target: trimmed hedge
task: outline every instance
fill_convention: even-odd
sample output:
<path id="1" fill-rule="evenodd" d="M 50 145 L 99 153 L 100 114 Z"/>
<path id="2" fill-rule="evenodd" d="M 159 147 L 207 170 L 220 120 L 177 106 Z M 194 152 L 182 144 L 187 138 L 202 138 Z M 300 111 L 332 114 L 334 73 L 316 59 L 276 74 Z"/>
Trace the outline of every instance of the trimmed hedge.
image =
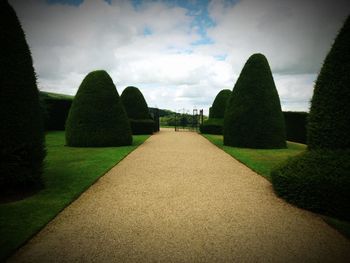
<path id="1" fill-rule="evenodd" d="M 121 101 L 123 104 L 129 119 L 149 119 L 151 118 L 149 112 L 147 104 L 143 95 L 139 89 L 135 87 L 131 86 L 127 86 L 124 90 L 121 95 Z"/>
<path id="2" fill-rule="evenodd" d="M 129 119 L 130 121 L 131 128 L 133 135 L 137 135 L 152 134 L 155 130 L 155 122 L 151 119 L 147 119 L 139 120 Z"/>
<path id="3" fill-rule="evenodd" d="M 224 122 L 223 118 L 215 119 L 217 118 L 210 118 L 202 124 L 200 126 L 200 132 L 204 134 L 211 134 L 222 135 L 223 133 L 223 122 Z"/>
<path id="4" fill-rule="evenodd" d="M 264 55 L 260 54 L 254 54 L 247 61 L 235 85 L 227 105 L 224 120 L 224 144 L 229 146 L 251 148 L 286 148 L 286 135 L 284 118 L 282 112 L 279 98 L 268 62 Z"/>
<path id="5" fill-rule="evenodd" d="M 232 93 L 231 90 L 228 89 L 224 89 L 220 91 L 215 98 L 211 108 L 210 107 L 209 114 L 209 119 L 214 118 L 224 118 L 224 114 L 226 109 L 227 102 L 230 97 L 231 93 Z"/>
<path id="6" fill-rule="evenodd" d="M 349 50 L 350 42 L 350 16 L 349 16 L 335 40 L 333 45 L 325 60 L 316 82 L 312 99 L 308 127 L 308 145 L 309 149 L 350 149 L 350 138 L 349 134 L 350 128 L 350 63 L 350 54 Z"/>
<path id="7" fill-rule="evenodd" d="M 350 94 L 350 56 L 348 48 L 350 44 L 350 21 L 349 17 L 336 39 L 331 50 L 327 56 L 315 85 L 308 125 L 308 151 L 299 157 L 291 160 L 283 166 L 275 169 L 272 173 L 272 180 L 274 189 L 277 194 L 295 205 L 317 212 L 347 220 L 350 220 L 350 148 L 348 132 L 350 128 L 350 112 L 349 108 Z"/>
<path id="8" fill-rule="evenodd" d="M 66 123 L 66 142 L 68 146 L 89 147 L 121 146 L 132 144 L 132 138 L 130 124 L 123 106 L 120 101 L 118 93 L 112 80 L 106 71 L 102 70 L 90 72 L 83 80 L 73 101 Z"/>
<path id="9" fill-rule="evenodd" d="M 40 97 L 44 108 L 45 122 L 45 126 L 46 130 L 65 130 L 65 125 L 69 112 L 71 106 L 73 101 L 73 96 L 71 99 L 67 96 L 61 97 L 57 93 L 57 97 L 51 96 L 51 94 L 43 92 L 40 92 Z"/>
<path id="10" fill-rule="evenodd" d="M 313 150 L 301 155 L 290 160 L 280 167 L 273 170 L 271 176 L 274 189 L 277 195 L 285 199 L 289 202 L 303 208 L 316 212 L 331 216 L 335 216 L 342 219 L 350 220 L 350 178 L 349 174 L 350 168 L 350 150 L 336 150 L 330 151 L 320 150 Z"/>
<path id="11" fill-rule="evenodd" d="M 145 134 L 152 134 L 155 129 L 155 123 L 152 119 L 146 102 L 141 92 L 137 87 L 129 86 L 122 92 L 121 97 L 121 101 L 125 108 L 126 112 L 131 124 L 132 134 L 136 135 Z"/>
<path id="12" fill-rule="evenodd" d="M 157 108 L 149 108 L 149 111 L 152 118 L 154 122 L 154 132 L 158 132 L 160 129 L 160 110 Z"/>
<path id="13" fill-rule="evenodd" d="M 294 112 L 288 111 L 283 113 L 285 121 L 286 131 L 287 140 L 289 141 L 301 143 L 306 144 L 306 130 L 308 114 L 307 112 Z"/>
<path id="14" fill-rule="evenodd" d="M 14 10 L 6 1 L 0 1 L 0 30 L 1 40 L 0 57 L 1 61 L 0 66 L 0 105 L 1 109 L 0 114 L 0 189 L 1 195 L 17 192 L 25 192 L 34 190 L 43 186 L 42 175 L 43 162 L 45 155 L 45 144 L 43 118 L 39 102 L 39 98 L 35 72 L 31 55 L 23 30 Z"/>

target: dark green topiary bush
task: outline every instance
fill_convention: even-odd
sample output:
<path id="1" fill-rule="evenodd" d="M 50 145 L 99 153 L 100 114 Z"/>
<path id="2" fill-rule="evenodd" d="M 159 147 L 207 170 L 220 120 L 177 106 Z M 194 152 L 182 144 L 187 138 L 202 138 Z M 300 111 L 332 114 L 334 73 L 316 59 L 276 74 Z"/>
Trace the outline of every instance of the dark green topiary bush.
<path id="1" fill-rule="evenodd" d="M 43 183 L 41 178 L 43 165 L 43 160 L 45 156 L 43 118 L 40 107 L 36 78 L 30 51 L 26 41 L 24 33 L 15 12 L 9 4 L 5 1 L 0 1 L 0 30 L 1 40 L 0 57 L 1 61 L 0 66 L 0 174 L 0 190 L 1 194 L 6 194 L 10 192 L 29 191 L 41 187 Z"/>
<path id="2" fill-rule="evenodd" d="M 114 84 L 108 73 L 102 70 L 90 72 L 84 79 L 74 99 L 66 123 L 66 142 L 68 146 L 89 147 L 96 147 L 117 146 L 130 145 L 132 142 L 132 138 L 130 124 L 124 108 L 121 103 L 118 93 Z"/>
<path id="3" fill-rule="evenodd" d="M 153 134 L 155 124 L 150 115 L 148 107 L 143 95 L 139 89 L 135 87 L 129 86 L 122 92 L 121 96 L 121 100 L 126 110 L 129 119 L 131 123 L 132 133 L 136 135 L 137 134 Z"/>
<path id="4" fill-rule="evenodd" d="M 275 191 L 279 196 L 300 207 L 331 216 L 335 216 L 346 220 L 350 220 L 350 178 L 349 174 L 350 168 L 350 150 L 316 150 L 307 152 L 298 157 L 290 159 L 287 163 L 278 168 L 274 169 L 271 174 L 272 181 Z"/>
<path id="5" fill-rule="evenodd" d="M 288 141 L 297 142 L 301 143 L 306 144 L 306 128 L 307 124 L 308 114 L 307 112 L 296 112 L 286 111 L 288 112 L 283 112 L 286 128 L 286 133 L 287 139 Z"/>
<path id="6" fill-rule="evenodd" d="M 223 118 L 210 118 L 202 124 L 200 126 L 200 132 L 204 134 L 213 134 L 222 135 L 223 133 Z"/>
<path id="7" fill-rule="evenodd" d="M 247 61 L 236 83 L 227 105 L 224 121 L 224 144 L 229 146 L 253 148 L 286 148 L 286 142 L 285 125 L 279 98 L 268 62 L 264 55 L 260 54 L 254 54 Z"/>
<path id="8" fill-rule="evenodd" d="M 350 76 L 350 54 L 349 50 L 350 40 L 350 18 L 348 17 L 342 29 L 338 35 L 332 47 L 325 60 L 322 68 L 316 82 L 310 111 L 308 129 L 308 147 L 311 149 L 350 149 L 350 138 L 349 134 L 350 128 Z"/>
<path id="9" fill-rule="evenodd" d="M 214 118 L 218 119 L 219 118 L 224 118 L 224 115 L 226 107 L 227 102 L 230 97 L 231 93 L 232 93 L 231 90 L 225 89 L 219 92 L 215 98 L 211 108 L 210 110 L 209 119 Z"/>
<path id="10" fill-rule="evenodd" d="M 287 200 L 301 207 L 328 215 L 350 220 L 350 148 L 348 132 L 350 128 L 350 109 L 348 104 L 350 100 L 350 56 L 349 52 L 350 40 L 350 22 L 349 17 L 336 39 L 331 50 L 326 58 L 316 83 L 312 103 L 308 126 L 308 151 L 298 158 L 290 160 L 287 164 L 275 169 L 272 173 L 273 186 L 276 193 Z"/>
<path id="11" fill-rule="evenodd" d="M 131 119 L 150 119 L 150 116 L 147 104 L 141 92 L 138 88 L 131 86 L 127 87 L 121 94 L 121 100 L 124 106 L 128 116 Z"/>

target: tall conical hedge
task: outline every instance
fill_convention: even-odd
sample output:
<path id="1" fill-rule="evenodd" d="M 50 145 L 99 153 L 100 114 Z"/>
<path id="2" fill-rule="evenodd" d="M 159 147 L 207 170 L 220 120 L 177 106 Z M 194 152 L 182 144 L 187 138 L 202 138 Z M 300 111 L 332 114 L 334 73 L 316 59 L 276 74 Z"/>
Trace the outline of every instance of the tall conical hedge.
<path id="1" fill-rule="evenodd" d="M 82 82 L 74 99 L 67 118 L 66 125 L 66 142 L 68 146 L 88 147 L 117 146 L 130 145 L 132 142 L 132 138 L 130 126 L 125 110 L 121 103 L 117 90 L 111 78 L 106 71 L 102 70 L 90 72 Z"/>
<path id="2" fill-rule="evenodd" d="M 0 156 L 0 193 L 4 193 L 10 191 L 25 191 L 42 186 L 42 174 L 43 160 L 45 156 L 45 143 L 43 123 L 43 117 L 40 109 L 38 92 L 33 64 L 30 51 L 26 41 L 24 33 L 14 10 L 6 1 L 0 1 L 0 33 L 1 37 L 0 60 Z"/>
<path id="3" fill-rule="evenodd" d="M 130 121 L 132 132 L 134 135 L 139 134 L 152 134 L 154 130 L 154 122 L 151 118 L 147 104 L 145 99 L 142 93 L 137 87 L 130 86 L 125 88 L 121 95 L 121 100 L 126 110 L 128 117 Z"/>
<path id="4" fill-rule="evenodd" d="M 315 85 L 308 125 L 308 150 L 300 156 L 291 160 L 272 171 L 271 176 L 274 189 L 277 194 L 297 206 L 342 219 L 350 220 L 350 146 L 349 132 L 350 128 L 350 54 L 349 50 L 350 44 L 350 18 L 348 17 L 325 60 Z"/>
<path id="5" fill-rule="evenodd" d="M 124 90 L 121 95 L 121 100 L 124 106 L 128 116 L 131 119 L 150 119 L 150 116 L 147 104 L 145 99 L 143 95 L 137 87 L 129 86 L 124 89 Z"/>
<path id="6" fill-rule="evenodd" d="M 220 91 L 215 98 L 210 111 L 209 118 L 224 118 L 224 115 L 226 107 L 227 102 L 230 97 L 231 93 L 232 93 L 231 90 L 227 89 L 224 89 Z"/>
<path id="7" fill-rule="evenodd" d="M 316 82 L 314 90 L 308 123 L 308 147 L 311 149 L 350 149 L 350 138 L 349 134 L 350 128 L 350 47 L 350 18 L 348 18 L 334 43 L 332 48 L 325 59 L 324 63 Z"/>
<path id="8" fill-rule="evenodd" d="M 286 136 L 284 119 L 279 98 L 268 62 L 264 55 L 260 54 L 254 54 L 247 61 L 235 85 L 227 105 L 224 121 L 224 144 L 229 146 L 253 148 L 286 148 Z"/>

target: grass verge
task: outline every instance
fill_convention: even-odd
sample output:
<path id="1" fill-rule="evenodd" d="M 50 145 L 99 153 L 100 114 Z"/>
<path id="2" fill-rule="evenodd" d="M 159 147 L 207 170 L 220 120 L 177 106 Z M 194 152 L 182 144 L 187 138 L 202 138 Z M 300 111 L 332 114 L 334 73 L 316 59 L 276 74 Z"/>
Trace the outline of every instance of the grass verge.
<path id="1" fill-rule="evenodd" d="M 306 145 L 292 142 L 287 142 L 288 148 L 284 149 L 256 149 L 244 148 L 232 147 L 223 145 L 223 135 L 218 135 L 202 134 L 203 136 L 215 145 L 222 149 L 227 153 L 253 170 L 259 174 L 270 180 L 270 173 L 272 168 L 291 157 L 295 156 L 302 153 L 306 150 Z"/>
<path id="2" fill-rule="evenodd" d="M 22 200 L 0 205 L 0 262 L 3 261 L 51 220 L 62 210 L 73 201 L 99 178 L 147 139 L 150 135 L 143 135 L 133 136 L 133 146 L 117 147 L 83 148 L 64 147 L 65 141 L 64 131 L 56 131 L 50 132 L 46 135 L 46 140 L 47 156 L 45 160 L 45 165 L 43 177 L 46 185 L 45 189 L 32 196 Z"/>
<path id="3" fill-rule="evenodd" d="M 201 134 L 208 140 L 218 147 L 222 149 L 227 153 L 245 165 L 270 181 L 271 179 L 270 174 L 272 169 L 289 158 L 300 154 L 306 150 L 306 145 L 292 142 L 287 142 L 288 149 L 253 149 L 233 147 L 223 145 L 223 136 L 219 135 Z M 323 220 L 336 229 L 345 236 L 350 239 L 350 222 L 345 221 L 330 217 L 322 216 Z"/>

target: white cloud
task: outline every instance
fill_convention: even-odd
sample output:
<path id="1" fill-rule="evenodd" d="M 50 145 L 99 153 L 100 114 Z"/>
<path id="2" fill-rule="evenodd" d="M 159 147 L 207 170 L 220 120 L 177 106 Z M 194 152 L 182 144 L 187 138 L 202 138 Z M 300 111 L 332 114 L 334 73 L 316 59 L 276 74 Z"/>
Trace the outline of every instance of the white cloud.
<path id="1" fill-rule="evenodd" d="M 12 3 L 23 25 L 32 53 L 40 89 L 58 93 L 75 94 L 82 80 L 87 73 L 96 69 L 104 69 L 109 72 L 116 84 L 119 94 L 127 86 L 132 85 L 140 88 L 150 106 L 173 109 L 198 107 L 208 109 L 217 93 L 224 88 L 232 88 L 245 62 L 252 53 L 261 52 L 266 55 L 272 68 L 284 110 L 307 110 L 312 93 L 313 82 L 324 58 L 343 20 L 350 10 L 347 2 L 318 1 L 317 5 L 310 0 L 301 1 L 273 0 L 243 0 L 233 5 L 228 5 L 221 1 L 211 1 L 208 11 L 216 25 L 207 30 L 209 37 L 213 40 L 213 44 L 201 45 L 190 45 L 202 39 L 194 22 L 194 17 L 188 15 L 188 10 L 175 5 L 168 5 L 160 1 L 150 1 L 135 9 L 129 0 L 113 0 L 111 5 L 103 1 L 85 0 L 80 6 L 60 5 L 49 5 L 43 0 L 13 0 Z"/>

